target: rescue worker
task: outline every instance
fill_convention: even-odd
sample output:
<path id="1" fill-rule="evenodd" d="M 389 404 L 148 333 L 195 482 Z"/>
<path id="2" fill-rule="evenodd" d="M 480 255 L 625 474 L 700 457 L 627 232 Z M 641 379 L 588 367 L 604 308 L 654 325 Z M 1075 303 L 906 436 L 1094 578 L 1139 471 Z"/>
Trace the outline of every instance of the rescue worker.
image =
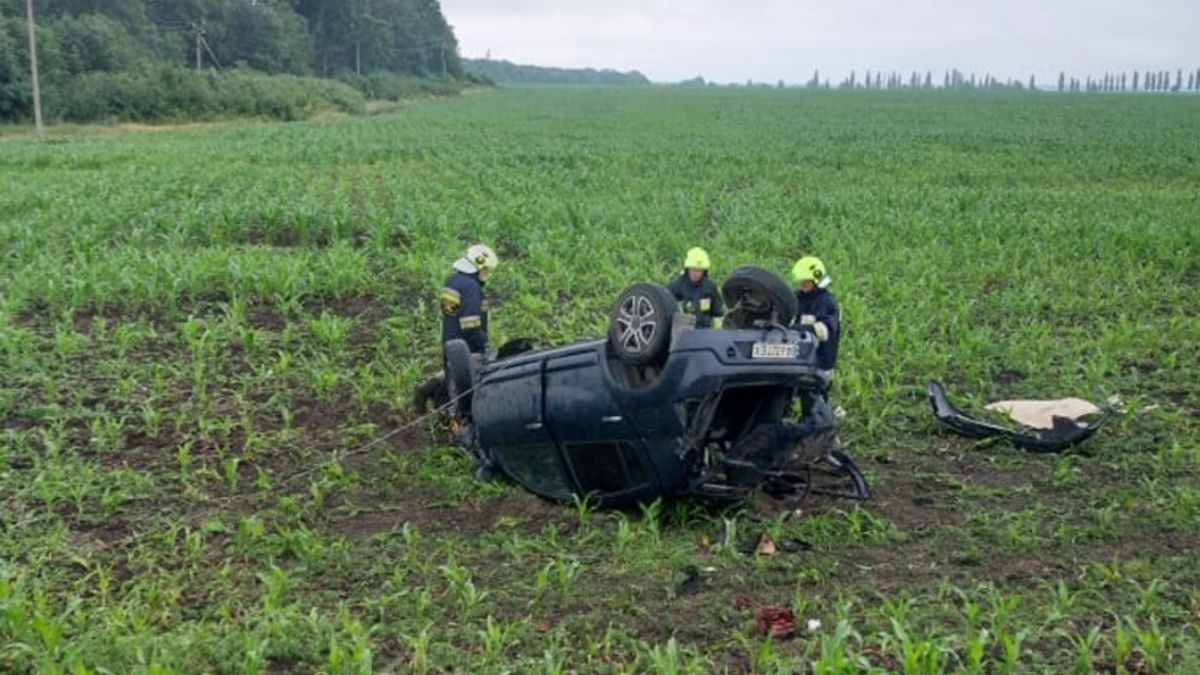
<path id="1" fill-rule="evenodd" d="M 453 264 L 454 273 L 446 282 L 440 294 L 442 309 L 442 344 L 460 339 L 467 343 L 472 360 L 477 360 L 479 366 L 488 359 L 488 305 L 485 291 L 486 279 L 499 264 L 498 257 L 492 249 L 482 244 L 477 244 L 468 248 L 465 255 Z M 475 478 L 480 481 L 490 481 L 499 470 L 495 459 L 481 452 L 477 457 L 479 464 Z M 469 417 L 452 423 L 452 433 L 468 438 L 471 432 Z M 443 383 L 449 383 L 449 370 Z"/>
<path id="2" fill-rule="evenodd" d="M 486 355 L 488 347 L 488 310 L 485 292 L 486 279 L 499 263 L 496 253 L 491 248 L 477 243 L 468 249 L 465 256 L 457 260 L 453 265 L 454 273 L 446 282 L 441 292 L 442 318 L 442 345 L 452 340 L 460 339 L 466 342 L 472 354 Z"/>
<path id="3" fill-rule="evenodd" d="M 695 247 L 687 251 L 681 273 L 669 282 L 668 288 L 674 296 L 682 312 L 696 317 L 696 328 L 720 328 L 723 320 L 724 308 L 717 286 L 709 277 L 711 262 L 708 254 L 703 248 Z"/>
<path id="4" fill-rule="evenodd" d="M 828 289 L 831 279 L 822 261 L 814 256 L 805 256 L 796 262 L 792 270 L 792 277 L 797 286 L 798 311 L 795 327 L 810 330 L 819 342 L 817 353 L 818 363 L 823 379 L 828 383 L 832 380 L 837 360 L 840 337 L 840 310 L 834 294 Z"/>
<path id="5" fill-rule="evenodd" d="M 809 418 L 817 408 L 824 407 L 829 387 L 833 379 L 837 361 L 841 330 L 840 319 L 840 310 L 835 296 L 828 288 L 832 280 L 821 260 L 813 256 L 806 256 L 799 259 L 793 267 L 791 275 L 798 288 L 796 292 L 798 307 L 795 328 L 812 331 L 819 343 L 817 350 L 817 364 L 823 385 L 819 391 L 803 390 L 799 396 L 804 420 Z"/>

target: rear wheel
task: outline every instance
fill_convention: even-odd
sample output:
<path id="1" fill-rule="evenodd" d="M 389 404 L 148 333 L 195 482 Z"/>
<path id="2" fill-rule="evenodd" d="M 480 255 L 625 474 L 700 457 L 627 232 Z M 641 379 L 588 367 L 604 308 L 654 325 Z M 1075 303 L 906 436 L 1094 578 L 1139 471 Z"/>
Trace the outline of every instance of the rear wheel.
<path id="1" fill-rule="evenodd" d="M 648 365 L 661 362 L 668 352 L 675 309 L 675 298 L 665 287 L 647 283 L 638 283 L 627 288 L 619 297 L 610 314 L 609 344 L 612 350 L 623 362 L 633 365 Z"/>
<path id="2" fill-rule="evenodd" d="M 735 270 L 722 285 L 722 292 L 728 312 L 724 322 L 726 327 L 737 328 L 747 328 L 757 321 L 766 321 L 789 326 L 798 313 L 798 301 L 794 293 L 784 280 L 769 270 L 753 266 L 743 266 Z"/>
<path id="3" fill-rule="evenodd" d="M 464 340 L 452 340 L 445 343 L 444 348 L 444 353 L 446 373 L 446 386 L 449 400 L 455 402 L 455 409 L 461 416 L 470 409 L 470 400 L 469 393 L 474 385 L 474 368 L 472 362 L 472 357 L 468 346 Z"/>

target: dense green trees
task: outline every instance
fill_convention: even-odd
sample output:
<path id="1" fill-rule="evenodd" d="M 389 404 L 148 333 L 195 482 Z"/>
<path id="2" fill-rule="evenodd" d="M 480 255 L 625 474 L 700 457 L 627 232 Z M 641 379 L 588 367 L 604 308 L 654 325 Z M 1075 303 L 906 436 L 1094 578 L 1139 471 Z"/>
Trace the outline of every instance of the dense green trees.
<path id="1" fill-rule="evenodd" d="M 198 68 L 241 72 L 242 80 L 229 80 L 229 88 L 236 89 L 250 76 L 243 71 L 345 79 L 354 84 L 377 72 L 408 82 L 415 77 L 462 78 L 463 72 L 455 38 L 437 0 L 35 0 L 47 112 L 51 117 L 79 119 L 103 110 L 118 117 L 147 118 L 144 113 L 112 112 L 115 94 L 82 103 L 82 90 L 99 94 L 106 86 L 121 90 L 124 96 L 136 96 L 139 90 L 181 100 L 207 86 L 216 93 L 206 101 L 224 100 L 222 78 L 197 79 L 176 71 Z M 27 118 L 30 114 L 28 67 L 23 0 L 0 0 L 0 121 Z M 330 87 L 292 79 L 285 85 L 265 85 L 251 90 L 313 89 L 315 104 L 329 97 Z M 177 106 L 125 100 L 115 107 L 149 111 Z"/>

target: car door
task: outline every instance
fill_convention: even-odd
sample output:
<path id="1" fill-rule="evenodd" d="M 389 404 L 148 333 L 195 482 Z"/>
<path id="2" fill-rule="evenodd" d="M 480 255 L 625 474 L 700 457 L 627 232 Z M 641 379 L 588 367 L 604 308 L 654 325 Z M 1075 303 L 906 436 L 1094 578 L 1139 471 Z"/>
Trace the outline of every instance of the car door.
<path id="1" fill-rule="evenodd" d="M 474 396 L 472 411 L 481 446 L 499 461 L 505 473 L 528 490 L 551 499 L 561 500 L 569 498 L 573 488 L 556 444 L 550 433 L 543 414 L 545 361 L 538 357 L 483 373 Z"/>
<path id="2" fill-rule="evenodd" d="M 547 359 L 545 369 L 545 411 L 551 434 L 559 445 L 568 474 L 577 493 L 585 495 L 591 494 L 603 500 L 643 491 L 655 482 L 651 470 L 643 458 L 643 445 L 639 436 L 613 398 L 602 374 L 603 346 Z"/>

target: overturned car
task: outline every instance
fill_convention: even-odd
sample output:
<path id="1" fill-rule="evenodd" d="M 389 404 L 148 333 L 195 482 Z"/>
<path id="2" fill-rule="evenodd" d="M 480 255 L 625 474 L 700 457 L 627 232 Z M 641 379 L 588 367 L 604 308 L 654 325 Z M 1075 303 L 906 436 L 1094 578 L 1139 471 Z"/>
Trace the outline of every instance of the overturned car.
<path id="1" fill-rule="evenodd" d="M 796 297 L 779 277 L 761 268 L 741 267 L 721 287 L 729 310 L 723 330 L 694 330 L 689 316 L 677 313 L 674 297 L 662 286 L 638 283 L 624 290 L 612 309 L 608 339 L 595 339 L 520 354 L 479 366 L 462 342 L 446 344 L 447 385 L 461 429 L 460 443 L 485 466 L 495 468 L 536 495 L 559 501 L 585 496 L 610 507 L 684 494 L 738 501 L 758 487 L 772 494 L 800 497 L 817 490 L 863 499 L 869 494 L 865 479 L 852 461 L 836 447 L 832 416 L 822 394 L 826 386 L 816 365 L 817 339 L 809 330 L 789 328 L 797 312 Z M 798 399 L 807 402 L 804 420 L 798 424 L 786 421 Z"/>

